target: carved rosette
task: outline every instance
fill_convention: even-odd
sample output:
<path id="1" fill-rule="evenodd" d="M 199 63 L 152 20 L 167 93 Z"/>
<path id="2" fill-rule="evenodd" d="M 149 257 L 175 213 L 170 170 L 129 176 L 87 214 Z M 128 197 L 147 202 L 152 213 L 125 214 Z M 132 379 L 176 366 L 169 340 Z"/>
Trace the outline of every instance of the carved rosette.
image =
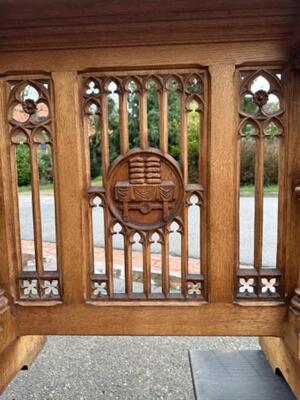
<path id="1" fill-rule="evenodd" d="M 146 151 L 131 151 L 124 156 L 118 159 L 116 163 L 111 168 L 108 179 L 109 184 L 108 193 L 108 205 L 113 215 L 122 223 L 132 228 L 147 230 L 159 228 L 177 216 L 179 211 L 183 204 L 184 188 L 181 173 L 176 162 L 172 157 L 163 155 L 159 150 L 154 149 L 150 149 Z"/>

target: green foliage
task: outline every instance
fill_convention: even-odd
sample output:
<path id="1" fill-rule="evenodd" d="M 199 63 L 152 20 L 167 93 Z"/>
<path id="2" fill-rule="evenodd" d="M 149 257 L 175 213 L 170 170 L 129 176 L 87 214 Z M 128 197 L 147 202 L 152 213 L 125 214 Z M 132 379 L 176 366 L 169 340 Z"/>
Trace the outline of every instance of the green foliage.
<path id="1" fill-rule="evenodd" d="M 99 177 L 101 174 L 101 148 L 100 137 L 101 139 L 100 130 L 100 121 L 98 116 L 96 115 L 92 115 L 94 116 L 90 116 L 89 122 L 92 128 L 95 132 L 95 134 L 91 136 L 90 137 L 89 141 L 90 159 L 91 177 L 94 178 Z"/>
<path id="2" fill-rule="evenodd" d="M 168 125 L 169 147 L 169 152 L 177 161 L 179 160 L 180 150 L 179 146 L 180 140 L 179 141 L 180 133 L 180 99 L 179 94 L 175 92 L 171 92 L 168 96 Z"/>
<path id="3" fill-rule="evenodd" d="M 194 183 L 199 182 L 199 143 L 200 137 L 199 139 L 200 133 L 200 115 L 197 111 L 193 111 L 189 113 L 188 120 L 188 154 L 189 182 Z"/>
<path id="4" fill-rule="evenodd" d="M 30 183 L 30 156 L 29 149 L 28 145 L 22 144 L 20 144 L 16 146 L 16 159 L 17 165 L 18 185 L 20 186 L 29 185 Z"/>
<path id="5" fill-rule="evenodd" d="M 53 182 L 52 167 L 52 159 L 50 149 L 48 145 L 47 150 L 49 151 L 43 151 L 43 150 L 38 153 L 38 163 L 40 182 L 41 184 L 45 184 Z"/>
<path id="6" fill-rule="evenodd" d="M 109 117 L 108 121 L 109 135 L 109 149 L 110 161 L 112 161 L 116 158 L 117 158 L 120 153 L 120 142 L 119 119 L 119 114 L 118 105 L 113 98 L 114 97 L 109 96 L 108 99 L 108 113 Z"/>
<path id="7" fill-rule="evenodd" d="M 240 171 L 241 169 L 240 181 L 241 185 L 249 185 L 254 184 L 255 176 L 255 161 L 256 147 L 256 143 L 254 138 L 247 138 L 249 137 L 241 139 L 240 154 L 240 164 L 241 162 Z"/>
<path id="8" fill-rule="evenodd" d="M 256 147 L 256 143 L 254 138 L 243 138 L 241 141 L 241 147 L 240 151 L 241 157 L 241 172 L 240 181 L 241 185 L 255 185 L 255 165 Z M 264 154 L 264 186 L 275 185 L 278 183 L 278 172 L 279 162 L 278 147 L 278 143 L 277 139 L 267 138 L 264 143 L 265 147 Z"/>
<path id="9" fill-rule="evenodd" d="M 16 160 L 17 164 L 18 186 L 29 186 L 31 183 L 30 158 L 30 151 L 28 145 L 24 144 L 18 144 L 16 147 Z M 53 181 L 52 170 L 52 159 L 49 145 L 46 151 L 41 149 L 38 153 L 38 164 L 40 183 L 43 184 L 51 183 Z"/>
<path id="10" fill-rule="evenodd" d="M 188 146 L 189 182 L 197 182 L 199 174 L 199 164 L 198 166 L 200 131 L 199 132 L 201 114 L 196 111 L 190 111 L 188 118 Z M 250 138 L 255 128 L 250 124 L 247 124 L 244 128 L 243 132 L 246 137 L 241 142 L 241 185 L 253 185 L 255 172 L 255 139 Z M 179 95 L 175 92 L 170 92 L 168 96 L 168 122 L 169 144 L 169 153 L 177 160 L 179 160 L 180 154 L 180 102 Z M 156 88 L 150 86 L 147 97 L 148 123 L 148 131 L 149 143 L 151 147 L 159 148 L 159 103 Z M 110 157 L 110 161 L 114 160 L 120 153 L 119 111 L 116 97 L 110 96 L 108 100 L 108 115 Z M 277 132 L 277 126 L 269 125 L 267 134 L 270 135 L 270 139 L 264 139 L 270 143 L 266 146 L 265 157 L 265 185 L 276 184 L 278 179 L 278 153 L 275 141 L 271 139 Z M 139 117 L 139 100 L 136 92 L 132 91 L 128 93 L 128 122 L 129 144 L 130 148 L 138 147 L 140 138 Z M 90 148 L 91 176 L 93 179 L 101 176 L 101 139 L 99 118 L 96 116 L 92 116 L 91 123 L 96 133 L 90 137 Z M 242 106 L 245 112 L 253 113 L 256 107 L 251 98 L 245 97 Z"/>

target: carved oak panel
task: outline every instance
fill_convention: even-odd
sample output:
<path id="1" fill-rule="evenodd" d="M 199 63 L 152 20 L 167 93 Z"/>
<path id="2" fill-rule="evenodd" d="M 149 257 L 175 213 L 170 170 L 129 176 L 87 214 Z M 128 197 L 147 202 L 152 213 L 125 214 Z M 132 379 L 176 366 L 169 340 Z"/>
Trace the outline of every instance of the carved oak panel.
<path id="1" fill-rule="evenodd" d="M 108 178 L 108 204 L 114 216 L 125 225 L 137 229 L 149 230 L 158 228 L 175 218 L 183 202 L 184 187 L 181 173 L 175 160 L 170 156 L 164 156 L 159 150 L 153 149 L 149 149 L 146 151 L 135 150 L 117 159 L 110 170 Z"/>

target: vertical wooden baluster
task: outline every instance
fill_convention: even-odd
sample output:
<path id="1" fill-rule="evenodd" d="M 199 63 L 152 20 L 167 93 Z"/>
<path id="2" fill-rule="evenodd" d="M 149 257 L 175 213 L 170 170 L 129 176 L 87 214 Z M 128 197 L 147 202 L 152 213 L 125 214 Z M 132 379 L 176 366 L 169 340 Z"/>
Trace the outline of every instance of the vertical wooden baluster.
<path id="1" fill-rule="evenodd" d="M 164 228 L 163 226 L 163 240 L 164 238 L 162 245 L 162 290 L 164 297 L 168 298 L 170 285 L 169 266 L 169 228 L 165 226 Z"/>
<path id="2" fill-rule="evenodd" d="M 254 265 L 259 275 L 262 264 L 262 257 L 263 235 L 263 214 L 264 192 L 264 142 L 262 128 L 261 129 L 260 134 L 256 141 L 256 153 L 255 176 L 255 221 L 254 236 L 255 240 L 254 247 Z"/>
<path id="3" fill-rule="evenodd" d="M 128 235 L 124 235 L 124 252 L 125 272 L 125 291 L 127 295 L 127 297 L 130 297 L 132 293 L 133 289 L 132 276 L 132 238 Z"/>
<path id="4" fill-rule="evenodd" d="M 102 165 L 102 175 L 103 185 L 106 191 L 107 176 L 109 165 L 109 145 L 108 122 L 108 92 L 105 90 L 101 97 L 101 143 Z M 104 228 L 106 233 L 105 238 L 106 271 L 108 279 L 108 294 L 110 298 L 112 296 L 114 291 L 113 286 L 113 242 L 112 238 L 111 225 L 112 219 L 110 213 L 106 203 L 104 210 Z"/>
<path id="5" fill-rule="evenodd" d="M 128 138 L 128 119 L 127 100 L 128 94 L 125 88 L 122 87 L 119 93 L 119 107 L 120 129 L 120 144 L 121 154 L 125 154 L 128 150 L 129 145 Z"/>
<path id="6" fill-rule="evenodd" d="M 184 183 L 185 187 L 188 183 L 188 152 L 187 121 L 187 117 L 188 113 L 186 109 L 186 99 L 185 88 L 183 88 L 182 91 L 181 95 L 180 108 L 180 121 L 181 125 L 180 132 L 180 160 L 182 171 Z"/>
<path id="7" fill-rule="evenodd" d="M 38 145 L 33 144 L 30 148 L 31 179 L 32 193 L 33 224 L 34 228 L 34 241 L 35 251 L 36 269 L 38 273 L 38 279 L 39 283 L 38 287 L 39 293 L 41 290 L 40 281 L 40 277 L 43 272 L 43 260 L 42 237 L 42 226 L 41 215 L 40 200 L 39 181 L 38 158 Z"/>
<path id="8" fill-rule="evenodd" d="M 141 149 L 145 150 L 148 146 L 148 136 L 147 115 L 147 91 L 144 85 L 142 86 L 140 93 L 140 109 L 139 113 L 140 133 L 140 145 Z"/>
<path id="9" fill-rule="evenodd" d="M 151 234 L 147 234 L 149 235 L 145 235 L 143 242 L 143 279 L 144 293 L 146 297 L 147 298 L 148 298 L 151 292 L 151 261 L 150 250 L 150 246 L 149 242 L 151 238 Z"/>
<path id="10" fill-rule="evenodd" d="M 110 225 L 111 225 L 109 220 L 106 221 L 106 217 L 105 219 L 105 230 L 106 234 L 105 243 L 106 267 L 106 271 L 108 282 L 108 290 L 107 290 L 109 297 L 113 297 L 112 296 L 114 292 L 113 271 L 113 265 L 114 261 L 113 256 L 113 235 L 111 231 L 113 228 L 111 230 Z"/>
<path id="11" fill-rule="evenodd" d="M 94 204 L 95 198 L 93 198 L 93 200 L 89 199 L 90 203 L 89 212 L 89 219 L 90 229 L 89 244 L 90 264 L 90 268 L 88 278 L 87 278 L 89 282 L 88 288 L 89 298 L 91 298 L 93 293 L 93 283 L 91 280 L 91 276 L 95 274 L 95 262 L 94 241 L 94 233 L 93 235 L 94 229 L 94 222 L 95 224 L 94 217 L 94 211 L 98 207 Z"/>
<path id="12" fill-rule="evenodd" d="M 108 122 L 108 93 L 104 92 L 101 97 L 101 142 L 102 164 L 102 173 L 103 185 L 106 189 L 106 184 L 107 174 L 109 166 L 109 145 Z"/>
<path id="13" fill-rule="evenodd" d="M 187 123 L 187 119 L 188 113 L 186 109 L 186 98 L 185 87 L 183 86 L 181 95 L 180 108 L 181 123 L 180 134 L 180 161 L 182 170 L 184 185 L 186 187 L 188 183 L 188 140 Z M 182 294 L 185 296 L 187 292 L 187 282 L 186 282 L 188 266 L 188 207 L 186 202 L 186 198 L 184 198 L 183 210 L 182 211 L 183 232 L 181 243 L 181 276 Z"/>
<path id="14" fill-rule="evenodd" d="M 207 261 L 208 225 L 208 217 L 207 212 L 208 208 L 207 201 L 207 191 L 208 187 L 207 183 L 208 179 L 208 132 L 208 83 L 207 74 L 203 74 L 204 96 L 204 107 L 203 111 L 200 115 L 201 121 L 200 120 L 199 153 L 199 169 L 200 167 L 199 176 L 199 181 L 203 187 L 202 199 L 200 198 L 201 203 L 200 208 L 200 255 L 200 271 L 204 276 L 204 292 L 203 294 L 206 298 L 207 294 Z"/>
<path id="15" fill-rule="evenodd" d="M 163 153 L 166 154 L 168 153 L 168 93 L 164 85 L 161 90 L 159 99 L 160 99 L 159 103 L 160 121 L 160 148 Z"/>
<path id="16" fill-rule="evenodd" d="M 187 284 L 188 262 L 188 204 L 186 200 L 186 194 L 185 192 L 184 201 L 182 215 L 183 231 L 181 235 L 181 290 L 183 295 L 186 296 L 187 292 Z"/>
<path id="17" fill-rule="evenodd" d="M 11 173 L 13 178 L 11 184 L 12 182 L 12 201 L 15 219 L 14 224 L 15 247 L 16 249 L 16 259 L 18 272 L 19 274 L 23 271 L 22 248 L 21 238 L 20 215 L 19 196 L 18 179 L 17 166 L 16 153 L 17 145 L 11 145 Z M 29 145 L 28 148 L 29 150 Z"/>

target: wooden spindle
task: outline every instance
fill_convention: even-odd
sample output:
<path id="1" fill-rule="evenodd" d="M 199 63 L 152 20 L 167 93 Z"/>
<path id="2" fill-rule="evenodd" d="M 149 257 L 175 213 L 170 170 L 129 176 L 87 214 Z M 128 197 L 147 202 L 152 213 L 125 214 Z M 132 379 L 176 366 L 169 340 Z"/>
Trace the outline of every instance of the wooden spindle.
<path id="1" fill-rule="evenodd" d="M 254 235 L 255 239 L 254 248 L 254 265 L 258 273 L 262 266 L 262 257 L 263 235 L 263 214 L 264 192 L 264 142 L 261 134 L 260 137 L 256 139 L 256 153 L 255 176 L 255 220 Z"/>
<path id="2" fill-rule="evenodd" d="M 132 242 L 131 244 L 130 239 L 128 236 L 124 236 L 124 253 L 125 273 L 125 291 L 128 297 L 130 297 L 132 293 L 133 289 L 132 270 Z"/>
<path id="3" fill-rule="evenodd" d="M 108 94 L 104 93 L 101 98 L 101 143 L 102 163 L 102 167 L 103 185 L 105 188 L 106 182 L 106 178 L 109 166 L 109 144 L 108 121 Z"/>
<path id="4" fill-rule="evenodd" d="M 160 122 L 160 148 L 163 153 L 166 154 L 168 153 L 168 94 L 164 87 L 160 94 L 159 100 Z"/>
<path id="5" fill-rule="evenodd" d="M 162 291 L 165 298 L 167 298 L 169 294 L 170 286 L 170 281 L 169 260 L 169 238 L 170 236 L 169 229 L 165 227 L 163 229 L 163 234 L 164 240 L 162 244 Z"/>
<path id="6" fill-rule="evenodd" d="M 141 92 L 140 97 L 139 119 L 140 125 L 140 146 L 143 150 L 147 148 L 148 146 L 148 136 L 147 115 L 147 92 L 144 88 Z"/>
<path id="7" fill-rule="evenodd" d="M 180 114 L 181 120 L 180 118 L 181 123 L 180 134 L 180 160 L 182 171 L 184 183 L 184 185 L 188 185 L 188 144 L 187 119 L 187 115 L 188 113 L 186 109 L 186 96 L 184 92 L 184 90 L 181 94 L 181 99 L 180 103 L 181 107 Z"/>
<path id="8" fill-rule="evenodd" d="M 106 234 L 105 243 L 106 267 L 106 272 L 108 281 L 107 286 L 107 290 L 109 298 L 110 297 L 112 297 L 114 292 L 113 271 L 113 265 L 114 261 L 113 252 L 113 235 L 110 231 L 110 224 L 106 223 L 105 224 L 105 230 Z"/>
<path id="9" fill-rule="evenodd" d="M 128 119 L 127 100 L 128 94 L 125 89 L 124 92 L 119 94 L 119 107 L 120 129 L 120 146 L 121 154 L 125 154 L 128 150 L 129 146 L 128 129 Z"/>
<path id="10" fill-rule="evenodd" d="M 40 275 L 44 272 L 43 267 L 43 259 L 42 236 L 42 228 L 41 213 L 40 198 L 39 181 L 38 158 L 38 145 L 33 145 L 30 149 L 31 178 L 32 194 L 32 205 L 33 219 L 34 237 L 35 255 L 36 265 L 36 269 L 39 275 Z"/>
<path id="11" fill-rule="evenodd" d="M 183 295 L 186 296 L 187 294 L 187 285 L 188 263 L 188 205 L 184 205 L 182 215 L 183 230 L 183 234 L 181 234 L 181 290 Z"/>
<path id="12" fill-rule="evenodd" d="M 147 238 L 146 238 L 144 243 L 143 244 L 143 281 L 144 293 L 146 297 L 147 298 L 148 298 L 151 292 L 151 263 L 150 250 L 151 248 L 148 242 Z"/>

